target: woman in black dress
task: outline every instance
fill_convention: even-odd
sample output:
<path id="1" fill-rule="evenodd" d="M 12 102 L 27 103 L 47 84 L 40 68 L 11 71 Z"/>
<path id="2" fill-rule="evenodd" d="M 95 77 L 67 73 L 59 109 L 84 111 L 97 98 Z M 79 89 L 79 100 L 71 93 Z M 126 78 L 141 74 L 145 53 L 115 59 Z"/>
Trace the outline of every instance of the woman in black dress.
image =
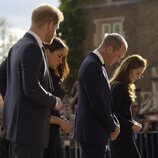
<path id="1" fill-rule="evenodd" d="M 139 55 L 134 54 L 130 56 L 123 60 L 121 64 L 116 70 L 111 80 L 111 84 L 113 100 L 112 110 L 118 119 L 120 123 L 120 133 L 116 140 L 114 141 L 110 141 L 111 158 L 139 158 L 141 157 L 136 145 L 136 144 L 133 138 L 133 132 L 139 132 L 142 128 L 141 124 L 132 119 L 131 108 L 131 103 L 135 101 L 136 97 L 135 92 L 135 87 L 136 89 L 134 82 L 139 79 L 140 79 L 142 75 L 146 68 L 147 63 L 146 59 L 143 58 Z"/>
<path id="2" fill-rule="evenodd" d="M 62 83 L 67 76 L 69 72 L 69 67 L 67 61 L 68 48 L 66 44 L 59 38 L 55 37 L 52 42 L 51 44 L 44 44 L 49 71 L 53 85 L 54 89 L 53 94 L 56 96 L 60 97 L 61 99 L 63 98 L 65 94 L 64 90 L 62 86 Z M 70 132 L 71 126 L 69 121 L 64 119 L 60 117 L 60 113 L 58 111 L 52 110 L 51 115 L 50 124 L 50 134 L 49 143 L 47 148 L 44 153 L 44 158 L 63 158 L 63 151 L 61 142 L 60 137 L 60 127 L 62 131 L 62 132 L 66 134 L 66 133 Z"/>

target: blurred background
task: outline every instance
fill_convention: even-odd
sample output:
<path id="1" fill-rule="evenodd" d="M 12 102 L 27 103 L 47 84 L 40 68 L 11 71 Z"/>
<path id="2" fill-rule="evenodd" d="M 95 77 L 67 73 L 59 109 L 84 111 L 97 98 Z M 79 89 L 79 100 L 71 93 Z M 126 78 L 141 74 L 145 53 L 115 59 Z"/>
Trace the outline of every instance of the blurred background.
<path id="1" fill-rule="evenodd" d="M 62 111 L 63 115 L 68 115 L 69 118 L 73 123 L 74 119 L 75 110 L 77 103 L 77 75 L 80 64 L 88 53 L 97 47 L 101 41 L 105 33 L 117 32 L 124 36 L 128 42 L 129 47 L 126 56 L 135 53 L 140 54 L 148 60 L 148 67 L 142 79 L 136 83 L 137 89 L 137 101 L 133 104 L 132 109 L 134 117 L 143 124 L 143 130 L 139 133 L 135 134 L 135 138 L 140 151 L 143 158 L 158 158 L 158 153 L 157 149 L 158 145 L 158 20 L 157 22 L 158 14 L 158 0 L 44 0 L 46 1 L 38 0 L 34 1 L 30 0 L 0 0 L 0 62 L 2 62 L 7 55 L 9 50 L 14 43 L 29 29 L 31 12 L 34 7 L 42 3 L 49 3 L 58 7 L 63 11 L 65 18 L 64 22 L 62 22 L 58 31 L 58 36 L 59 36 L 66 41 L 70 49 L 68 60 L 70 67 L 70 74 L 68 78 L 65 82 L 65 86 L 67 91 L 67 94 L 64 99 L 65 106 L 66 108 Z M 69 136 L 63 136 L 63 146 L 65 150 L 65 158 L 75 158 L 80 157 L 80 148 L 78 144 L 72 140 L 73 131 Z M 113 71 L 118 66 L 119 63 L 110 68 L 106 67 L 110 77 Z"/>

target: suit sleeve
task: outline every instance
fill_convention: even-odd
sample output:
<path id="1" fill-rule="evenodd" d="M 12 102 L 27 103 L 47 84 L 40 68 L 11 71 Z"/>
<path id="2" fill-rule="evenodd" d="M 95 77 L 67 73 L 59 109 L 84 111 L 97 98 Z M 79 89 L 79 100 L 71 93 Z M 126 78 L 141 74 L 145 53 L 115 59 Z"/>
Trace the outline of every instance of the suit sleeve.
<path id="1" fill-rule="evenodd" d="M 55 106 L 56 102 L 56 98 L 50 93 L 44 89 L 40 82 L 41 68 L 42 63 L 43 65 L 43 57 L 41 51 L 39 47 L 34 45 L 29 45 L 24 52 L 21 62 L 22 73 L 22 77 L 24 94 L 32 100 L 38 103 L 39 104 L 51 106 Z"/>
<path id="2" fill-rule="evenodd" d="M 7 79 L 6 75 L 7 77 L 7 57 L 2 63 L 0 66 L 0 92 L 2 96 L 3 100 L 6 92 Z"/>
<path id="3" fill-rule="evenodd" d="M 122 83 L 120 83 L 116 84 L 114 87 L 113 85 L 112 92 L 113 102 L 112 106 L 112 110 L 119 120 L 119 121 L 123 123 L 123 125 L 127 127 L 127 128 L 131 128 L 133 124 L 133 122 L 132 121 L 127 119 L 120 114 L 120 110 L 123 104 L 122 101 L 126 94 L 125 93 L 124 87 Z"/>
<path id="4" fill-rule="evenodd" d="M 111 104 L 110 106 L 111 101 L 109 102 L 109 94 L 111 98 L 110 90 L 108 86 L 108 84 L 103 74 L 102 69 L 100 66 L 93 63 L 89 65 L 88 64 L 87 70 L 84 74 L 84 86 L 86 93 L 86 94 L 88 97 L 88 101 L 90 104 L 90 106 L 103 126 L 103 127 L 108 135 L 115 130 L 116 127 L 114 121 L 112 117 L 111 110 Z"/>

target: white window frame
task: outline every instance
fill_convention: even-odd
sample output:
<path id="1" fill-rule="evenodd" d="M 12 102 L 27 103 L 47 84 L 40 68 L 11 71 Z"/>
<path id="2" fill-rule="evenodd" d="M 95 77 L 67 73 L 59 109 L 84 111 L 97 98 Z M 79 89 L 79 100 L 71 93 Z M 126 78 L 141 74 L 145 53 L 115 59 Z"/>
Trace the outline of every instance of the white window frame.
<path id="1" fill-rule="evenodd" d="M 119 32 L 122 36 L 126 37 L 124 36 L 123 25 L 124 21 L 124 17 L 115 17 L 111 18 L 107 18 L 99 19 L 94 20 L 95 27 L 94 42 L 94 46 L 97 47 L 98 47 L 104 36 L 106 32 L 104 32 L 105 30 L 106 25 L 108 28 L 109 26 L 109 32 L 107 33 L 111 33 L 114 32 L 112 29 L 117 25 L 119 24 L 120 26 L 120 32 Z M 113 26 L 114 24 L 114 27 Z"/>
<path id="2" fill-rule="evenodd" d="M 123 26 L 122 22 L 113 22 L 112 27 L 112 32 L 115 32 L 122 34 L 123 30 Z M 120 28 L 120 31 L 118 31 L 120 32 L 116 31 L 116 28 L 117 24 Z"/>
<path id="3" fill-rule="evenodd" d="M 102 35 L 102 39 L 104 37 L 105 33 L 111 33 L 111 24 L 109 23 L 104 23 L 103 22 L 102 26 L 101 30 L 102 28 L 102 34 L 101 32 Z M 108 27 L 108 31 L 105 31 L 105 27 Z"/>

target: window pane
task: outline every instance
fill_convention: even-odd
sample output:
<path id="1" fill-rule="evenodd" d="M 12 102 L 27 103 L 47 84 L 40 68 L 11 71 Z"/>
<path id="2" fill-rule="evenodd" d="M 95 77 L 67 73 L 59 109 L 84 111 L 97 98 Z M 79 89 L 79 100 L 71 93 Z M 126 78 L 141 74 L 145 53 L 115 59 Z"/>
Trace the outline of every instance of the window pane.
<path id="1" fill-rule="evenodd" d="M 118 33 L 120 33 L 121 35 L 122 31 L 122 23 L 118 22 L 114 22 L 113 24 L 112 31 Z"/>
<path id="2" fill-rule="evenodd" d="M 111 24 L 109 23 L 103 23 L 102 26 L 102 37 L 104 37 L 105 33 L 111 33 Z"/>

